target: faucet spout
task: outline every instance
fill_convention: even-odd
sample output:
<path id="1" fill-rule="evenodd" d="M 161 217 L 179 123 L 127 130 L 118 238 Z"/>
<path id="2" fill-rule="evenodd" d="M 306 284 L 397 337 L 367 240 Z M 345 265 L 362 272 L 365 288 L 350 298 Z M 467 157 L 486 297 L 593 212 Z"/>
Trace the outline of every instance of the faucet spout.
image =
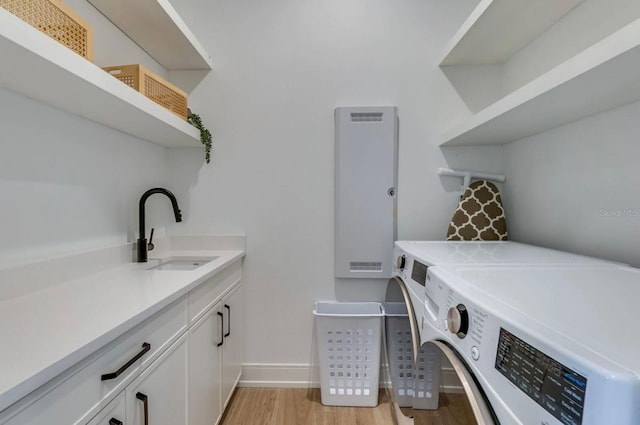
<path id="1" fill-rule="evenodd" d="M 176 222 L 182 222 L 182 215 L 176 198 L 174 194 L 168 190 L 163 188 L 153 188 L 146 191 L 141 197 L 139 203 L 139 238 L 137 241 L 137 262 L 147 262 L 148 256 L 147 239 L 146 241 L 145 230 L 146 225 L 145 220 L 145 204 L 147 199 L 152 195 L 156 193 L 163 194 L 169 198 L 171 202 Z"/>

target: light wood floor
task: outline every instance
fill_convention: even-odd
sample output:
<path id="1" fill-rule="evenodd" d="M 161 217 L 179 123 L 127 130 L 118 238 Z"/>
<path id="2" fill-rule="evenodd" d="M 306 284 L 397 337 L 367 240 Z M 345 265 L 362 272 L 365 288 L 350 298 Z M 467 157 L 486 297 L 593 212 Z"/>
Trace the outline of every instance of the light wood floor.
<path id="1" fill-rule="evenodd" d="M 378 406 L 374 408 L 364 407 L 343 407 L 323 406 L 320 401 L 320 389 L 268 388 L 237 388 L 220 425 L 395 425 L 392 408 L 387 392 L 383 390 L 380 391 Z M 422 425 L 469 425 L 477 423 L 465 398 L 462 394 L 441 393 L 439 411 L 419 411 L 413 422 L 400 417 L 399 425 L 405 424 Z M 407 413 L 406 409 L 401 409 Z"/>
<path id="2" fill-rule="evenodd" d="M 316 389 L 270 388 L 237 388 L 220 425 L 392 425 L 391 405 L 384 391 L 380 392 L 379 404 L 376 408 L 358 407 L 341 407 L 323 406 L 320 401 L 320 391 Z"/>

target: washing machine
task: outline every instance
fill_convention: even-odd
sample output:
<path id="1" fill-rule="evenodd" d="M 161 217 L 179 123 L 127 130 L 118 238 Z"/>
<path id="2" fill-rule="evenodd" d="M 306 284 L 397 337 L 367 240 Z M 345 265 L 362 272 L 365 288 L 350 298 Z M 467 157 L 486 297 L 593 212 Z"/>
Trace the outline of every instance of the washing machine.
<path id="1" fill-rule="evenodd" d="M 537 266 L 588 267 L 601 268 L 621 267 L 621 264 L 561 251 L 510 241 L 397 241 L 395 245 L 393 275 L 387 287 L 385 349 L 389 366 L 389 372 L 386 380 L 391 384 L 394 403 L 397 412 L 403 411 L 405 416 L 414 417 L 413 410 L 436 410 L 439 405 L 439 389 L 442 384 L 440 370 L 443 365 L 448 371 L 452 365 L 450 360 L 442 361 L 442 356 L 434 344 L 424 344 L 432 339 L 425 325 L 425 307 L 430 301 L 425 295 L 425 286 L 428 269 L 433 266 L 477 265 L 482 267 L 495 266 L 511 266 L 516 267 Z"/>
<path id="2" fill-rule="evenodd" d="M 556 266 L 522 267 L 436 266 L 429 268 L 426 279 L 425 325 L 430 339 L 425 344 L 451 360 L 452 367 L 448 374 L 459 376 L 458 387 L 441 393 L 444 402 L 437 411 L 415 412 L 414 424 L 447 423 L 440 415 L 457 415 L 451 422 L 459 424 L 548 425 L 640 425 L 640 333 L 635 315 L 640 294 L 640 270 L 626 267 L 560 267 Z"/>

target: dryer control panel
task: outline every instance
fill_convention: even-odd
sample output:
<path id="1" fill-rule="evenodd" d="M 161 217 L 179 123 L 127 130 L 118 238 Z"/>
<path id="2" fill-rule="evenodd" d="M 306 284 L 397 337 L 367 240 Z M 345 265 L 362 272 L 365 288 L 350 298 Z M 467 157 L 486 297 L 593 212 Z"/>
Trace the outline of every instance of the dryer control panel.
<path id="1" fill-rule="evenodd" d="M 582 420 L 587 382 L 587 378 L 545 354 L 523 340 L 501 327 L 495 364 L 496 369 L 523 392 L 564 424 L 571 425 L 580 425 Z"/>

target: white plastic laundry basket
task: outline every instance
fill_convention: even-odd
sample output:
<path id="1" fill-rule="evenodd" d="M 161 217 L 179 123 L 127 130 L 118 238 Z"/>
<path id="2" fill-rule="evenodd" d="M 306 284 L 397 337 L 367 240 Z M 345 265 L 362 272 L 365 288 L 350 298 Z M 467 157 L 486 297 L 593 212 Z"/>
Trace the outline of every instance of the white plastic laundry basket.
<path id="1" fill-rule="evenodd" d="M 320 366 L 321 396 L 322 404 L 336 406 L 378 406 L 378 396 L 383 309 L 380 303 L 366 302 L 358 303 L 316 302 L 314 310 L 317 342 Z"/>
<path id="2" fill-rule="evenodd" d="M 413 354 L 410 325 L 406 306 L 404 302 L 388 302 L 384 303 L 385 321 L 385 330 L 389 371 L 394 398 L 394 401 L 401 407 L 412 407 L 413 403 L 414 387 L 413 362 Z"/>
<path id="3" fill-rule="evenodd" d="M 436 347 L 431 344 L 421 347 L 414 368 L 413 350 L 408 312 L 405 303 L 401 302 L 384 302 L 386 342 L 390 377 L 393 390 L 394 400 L 400 407 L 410 407 L 429 410 L 438 408 L 439 396 L 441 358 Z"/>

